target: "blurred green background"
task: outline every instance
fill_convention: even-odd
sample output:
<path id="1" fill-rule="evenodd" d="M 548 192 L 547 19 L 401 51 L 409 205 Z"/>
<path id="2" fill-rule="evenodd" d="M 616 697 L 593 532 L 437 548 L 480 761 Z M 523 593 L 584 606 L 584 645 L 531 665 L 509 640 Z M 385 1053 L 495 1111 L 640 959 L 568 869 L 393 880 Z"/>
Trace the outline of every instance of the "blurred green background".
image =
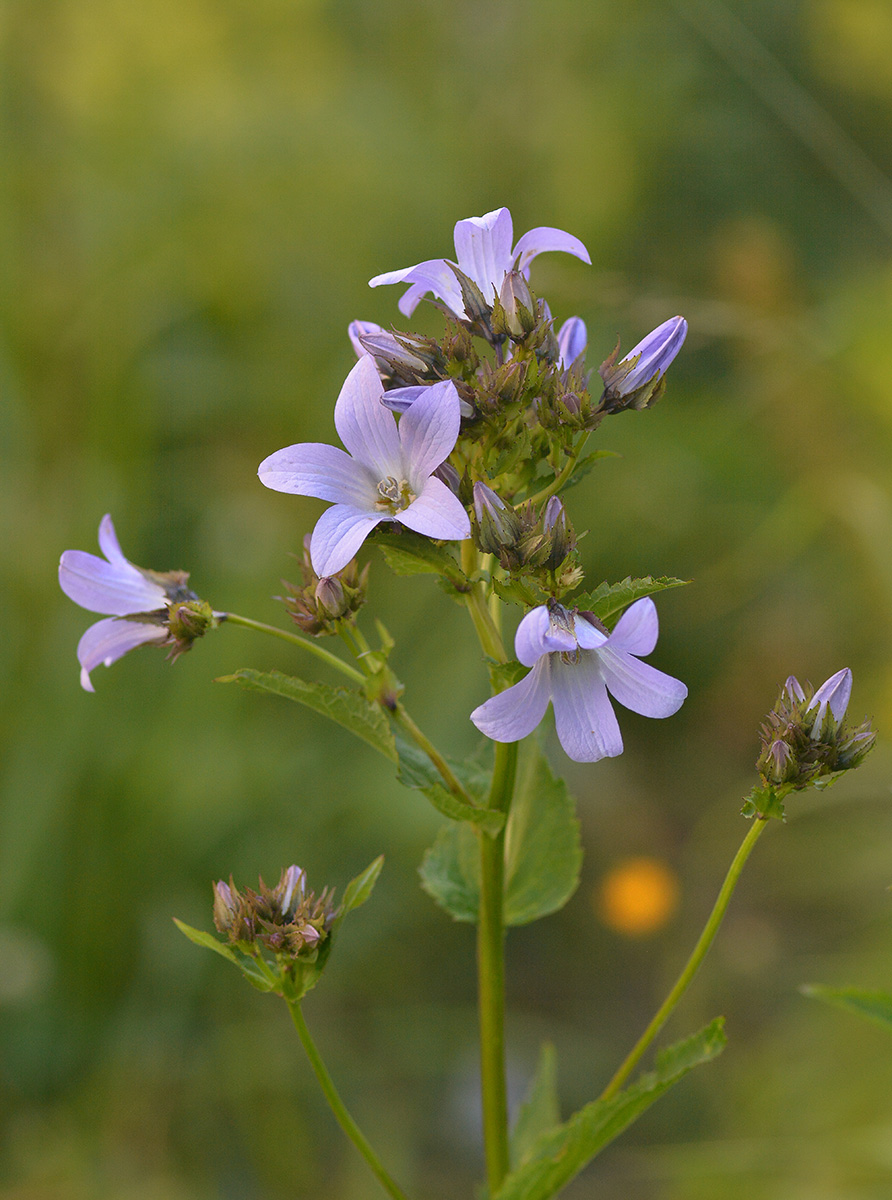
<path id="1" fill-rule="evenodd" d="M 345 329 L 355 317 L 401 326 L 397 289 L 367 290 L 371 275 L 449 252 L 454 221 L 507 204 L 518 235 L 540 223 L 567 229 L 587 242 L 595 267 L 555 254 L 537 260 L 532 281 L 561 321 L 575 312 L 588 322 L 592 364 L 679 311 L 691 326 L 665 400 L 652 412 L 608 419 L 599 444 L 616 452 L 569 497 L 592 583 L 652 572 L 695 580 L 659 601 L 663 632 L 654 662 L 690 684 L 690 700 L 671 722 L 622 717 L 627 750 L 620 760 L 569 769 L 587 845 L 583 884 L 563 914 L 509 935 L 511 1085 L 520 1094 L 545 1036 L 557 1042 L 564 1115 L 600 1090 L 658 1002 L 696 935 L 743 830 L 739 798 L 752 786 L 757 726 L 789 672 L 817 683 L 845 664 L 856 673 L 852 712 L 892 725 L 892 12 L 886 0 L 630 0 L 492 0 L 5 0 L 0 7 L 0 430 L 2 797 L 0 819 L 0 1196 L 5 1200 L 361 1200 L 378 1192 L 319 1098 L 284 1010 L 176 933 L 171 916 L 208 928 L 212 879 L 271 880 L 291 861 L 338 888 L 382 850 L 388 859 L 373 901 L 354 918 L 305 1013 L 348 1103 L 408 1191 L 437 1200 L 469 1195 L 482 1166 L 476 1123 L 473 932 L 449 922 L 417 888 L 416 867 L 440 819 L 367 750 L 308 711 L 211 682 L 242 665 L 315 673 L 308 659 L 241 629 L 221 629 L 172 668 L 149 650 L 94 673 L 95 697 L 80 691 L 74 647 L 91 619 L 58 592 L 55 564 L 64 548 L 95 550 L 98 519 L 110 510 L 127 557 L 155 569 L 184 568 L 212 606 L 284 623 L 276 595 L 321 504 L 264 491 L 254 473 L 263 456 L 295 441 L 332 439 L 332 402 L 353 359 Z M 892 1044 L 885 1033 L 801 996 L 803 981 L 892 989 L 890 750 L 882 743 L 866 768 L 825 795 L 803 800 L 757 849 L 712 957 L 664 1035 L 673 1040 L 724 1011 L 731 1043 L 721 1060 L 686 1080 L 566 1191 L 571 1200 L 878 1200 L 892 1195 Z M 462 612 L 424 578 L 395 579 L 373 558 L 372 603 L 399 640 L 394 658 L 412 713 L 454 755 L 477 745 L 466 714 L 486 696 L 486 676 Z M 627 856 L 654 858 L 680 891 L 661 928 L 630 937 L 604 919 L 601 880 Z M 435 333 L 440 318 L 422 305 L 412 325 Z"/>

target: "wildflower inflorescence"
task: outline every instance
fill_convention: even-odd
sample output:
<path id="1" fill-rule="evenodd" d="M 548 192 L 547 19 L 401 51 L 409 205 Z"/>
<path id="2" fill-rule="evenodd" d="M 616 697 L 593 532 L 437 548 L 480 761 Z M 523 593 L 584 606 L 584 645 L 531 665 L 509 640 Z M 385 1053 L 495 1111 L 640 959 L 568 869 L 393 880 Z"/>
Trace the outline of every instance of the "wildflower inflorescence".
<path id="1" fill-rule="evenodd" d="M 249 952 L 261 947 L 275 954 L 294 959 L 315 955 L 317 949 L 327 936 L 336 914 L 331 892 L 326 888 L 318 897 L 307 890 L 305 871 L 293 865 L 284 870 L 275 888 L 266 887 L 261 877 L 258 892 L 246 887 L 241 893 L 230 878 L 229 884 L 219 880 L 214 889 L 214 922 L 218 932 L 225 935 L 229 943 Z"/>

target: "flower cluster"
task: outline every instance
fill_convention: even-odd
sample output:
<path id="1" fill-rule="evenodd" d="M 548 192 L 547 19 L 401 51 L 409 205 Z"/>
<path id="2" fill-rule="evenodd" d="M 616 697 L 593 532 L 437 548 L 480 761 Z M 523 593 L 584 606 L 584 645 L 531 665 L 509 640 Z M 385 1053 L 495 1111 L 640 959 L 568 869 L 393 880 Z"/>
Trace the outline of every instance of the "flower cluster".
<path id="1" fill-rule="evenodd" d="M 230 878 L 229 884 L 219 880 L 214 889 L 214 922 L 218 931 L 226 936 L 229 943 L 248 951 L 258 946 L 293 959 L 314 955 L 321 942 L 326 939 L 336 914 L 330 891 L 325 889 L 318 898 L 307 890 L 305 871 L 293 865 L 283 872 L 275 888 L 268 888 L 260 878 L 258 892 L 246 887 L 241 893 Z"/>
<path id="2" fill-rule="evenodd" d="M 788 678 L 773 709 L 768 713 L 760 732 L 762 749 L 756 765 L 763 783 L 778 790 L 798 790 L 827 783 L 840 773 L 858 766 L 874 746 L 876 736 L 868 720 L 851 729 L 844 720 L 853 686 L 851 671 L 846 667 L 829 678 L 816 691 L 808 684 L 804 689 L 793 675 Z"/>
<path id="3" fill-rule="evenodd" d="M 517 655 L 531 675 L 474 710 L 473 721 L 494 740 L 513 740 L 532 730 L 553 700 L 560 740 L 571 757 L 586 761 L 620 753 L 622 742 L 607 692 L 637 712 L 663 717 L 675 711 L 686 696 L 684 685 L 637 661 L 655 647 L 658 620 L 652 602 L 638 599 L 611 633 L 573 597 L 583 580 L 574 529 L 559 493 L 589 468 L 599 454 L 582 457 L 586 441 L 604 418 L 621 410 L 649 408 L 665 389 L 666 372 L 684 341 L 687 325 L 681 316 L 665 321 L 618 362 L 618 347 L 600 368 L 603 391 L 591 395 L 585 361 L 589 333 L 580 317 L 571 317 L 556 329 L 550 309 L 532 290 L 529 268 L 540 253 L 561 251 L 589 264 L 589 254 L 580 239 L 559 229 L 538 226 L 515 241 L 511 213 L 504 207 L 455 224 L 455 259 L 433 259 L 374 277 L 369 285 L 408 284 L 398 306 L 408 316 L 428 293 L 447 320 L 440 340 L 355 320 L 347 330 L 357 356 L 334 405 L 334 425 L 343 446 L 301 442 L 270 454 L 259 466 L 260 482 L 272 489 L 328 502 L 305 546 L 302 586 L 287 585 L 286 607 L 301 630 L 310 635 L 344 631 L 365 599 L 366 576 L 353 559 L 370 534 L 403 563 L 414 554 L 459 598 L 481 588 L 528 609 L 517 632 Z M 109 617 L 87 630 L 78 649 L 84 687 L 92 689 L 88 672 L 142 644 L 167 645 L 175 657 L 221 618 L 187 588 L 185 573 L 156 574 L 130 564 L 121 552 L 108 516 L 99 529 L 105 560 L 72 550 L 63 554 L 59 582 L 72 600 Z M 458 562 L 449 543 L 473 542 Z"/>

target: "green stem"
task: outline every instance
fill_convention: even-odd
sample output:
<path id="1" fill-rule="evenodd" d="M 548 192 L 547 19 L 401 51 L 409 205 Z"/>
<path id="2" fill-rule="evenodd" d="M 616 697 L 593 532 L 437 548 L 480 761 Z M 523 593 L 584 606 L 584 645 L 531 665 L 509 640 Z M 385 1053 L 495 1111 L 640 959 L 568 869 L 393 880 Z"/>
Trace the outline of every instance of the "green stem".
<path id="1" fill-rule="evenodd" d="M 729 869 L 715 904 L 697 943 L 689 959 L 668 996 L 632 1050 L 600 1096 L 600 1100 L 607 1100 L 617 1093 L 669 1017 L 688 987 L 710 947 L 720 926 L 744 866 L 755 844 L 767 824 L 767 819 L 756 817 L 753 822 Z"/>
<path id="2" fill-rule="evenodd" d="M 287 1001 L 293 1022 L 317 1079 L 333 1113 L 344 1132 L 356 1147 L 385 1191 L 395 1200 L 407 1200 L 406 1195 L 390 1176 L 349 1113 L 340 1097 L 313 1041 L 303 1016 L 299 1002 Z"/>
<path id="3" fill-rule="evenodd" d="M 584 449 L 590 435 L 586 434 L 578 446 L 574 447 L 567 462 L 550 484 L 528 499 L 527 503 L 536 505 L 556 494 L 563 486 L 571 476 Z"/>
<path id="4" fill-rule="evenodd" d="M 232 613 L 217 614 L 219 621 L 251 629 L 277 637 L 303 649 L 330 665 L 355 682 L 364 683 L 366 678 L 357 670 L 317 643 L 292 632 L 288 631 Z"/>
<path id="5" fill-rule="evenodd" d="M 487 603 L 482 582 L 478 580 L 472 584 L 470 590 L 465 595 L 465 601 L 474 624 L 481 647 L 486 655 L 498 662 L 503 663 L 507 660 L 500 632 Z M 473 579 L 477 572 L 479 565 L 477 549 L 469 538 L 461 543 L 461 551 L 462 567 L 469 579 Z"/>
<path id="6" fill-rule="evenodd" d="M 482 1110 L 488 1186 L 490 1197 L 495 1195 L 509 1170 L 507 1092 L 505 1062 L 505 1002 L 504 917 L 505 831 L 504 826 L 495 838 L 479 833 L 481 873 L 477 947 Z M 509 812 L 515 782 L 518 743 L 496 743 L 494 770 L 488 806 L 498 811 Z"/>
<path id="7" fill-rule="evenodd" d="M 463 803 L 474 807 L 478 807 L 478 802 L 467 791 L 455 775 L 444 758 L 411 718 L 402 704 L 398 703 L 395 709 L 389 711 L 392 719 L 415 743 L 429 759 L 440 775 L 450 792 Z"/>

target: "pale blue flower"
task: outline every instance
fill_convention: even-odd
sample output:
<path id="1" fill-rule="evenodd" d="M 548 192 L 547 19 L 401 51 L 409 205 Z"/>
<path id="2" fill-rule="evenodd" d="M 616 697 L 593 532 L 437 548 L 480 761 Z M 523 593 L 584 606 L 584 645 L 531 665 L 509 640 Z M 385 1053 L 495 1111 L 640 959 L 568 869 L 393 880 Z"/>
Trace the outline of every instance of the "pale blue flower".
<path id="1" fill-rule="evenodd" d="M 398 422 L 382 403 L 383 389 L 372 355 L 362 356 L 346 378 L 335 407 L 335 426 L 346 450 L 320 443 L 297 444 L 274 453 L 261 463 L 258 473 L 264 485 L 274 490 L 313 497 L 332 502 L 332 507 L 322 514 L 313 531 L 310 547 L 313 568 L 319 576 L 330 576 L 345 567 L 374 527 L 383 522 L 398 522 L 417 532 L 436 539 L 460 540 L 470 536 L 469 518 L 461 502 L 435 474 L 455 446 L 459 434 L 460 410 L 458 394 L 450 381 L 429 385 Z"/>
<path id="2" fill-rule="evenodd" d="M 94 691 L 89 672 L 100 664 L 109 666 L 129 651 L 142 644 L 170 644 L 173 640 L 167 621 L 169 606 L 173 601 L 189 601 L 199 599 L 185 586 L 188 575 L 180 571 L 162 575 L 140 569 L 128 561 L 121 551 L 110 515 L 105 514 L 99 526 L 99 544 L 105 558 L 76 550 L 68 550 L 62 554 L 59 566 L 59 583 L 66 595 L 86 610 L 109 615 L 108 619 L 93 624 L 80 639 L 76 653 L 81 666 L 81 683 L 85 690 Z M 137 621 L 123 619 L 138 615 L 144 619 Z"/>
<path id="3" fill-rule="evenodd" d="M 649 717 L 665 718 L 678 711 L 688 692 L 684 684 L 638 659 L 654 650 L 658 634 L 658 619 L 653 601 L 646 597 L 630 606 L 610 634 L 584 615 L 572 612 L 552 601 L 529 612 L 518 625 L 514 650 L 520 662 L 533 668 L 523 680 L 488 700 L 471 713 L 471 720 L 487 736 L 498 742 L 514 742 L 530 734 L 543 719 L 549 702 L 553 704 L 558 737 L 567 755 L 575 761 L 588 762 L 619 755 L 623 749 L 622 735 L 607 692 L 630 710 Z"/>
<path id="4" fill-rule="evenodd" d="M 654 329 L 618 362 L 614 362 L 615 354 L 610 356 L 600 369 L 607 396 L 614 400 L 623 399 L 652 384 L 654 389 L 682 347 L 687 331 L 687 322 L 682 316 L 675 316 Z"/>
<path id="5" fill-rule="evenodd" d="M 461 220 L 455 225 L 454 236 L 458 268 L 475 283 L 489 304 L 500 291 L 506 274 L 514 268 L 528 277 L 529 265 L 538 254 L 548 251 L 567 251 L 590 265 L 589 254 L 581 241 L 568 233 L 551 227 L 538 227 L 525 234 L 512 249 L 513 223 L 508 208 L 500 208 L 482 216 Z M 467 317 L 463 302 L 460 284 L 449 264 L 450 260 L 436 259 L 374 277 L 370 282 L 371 287 L 407 282 L 412 285 L 400 299 L 399 308 L 407 316 L 411 315 L 421 298 L 430 291 L 458 317 Z"/>

